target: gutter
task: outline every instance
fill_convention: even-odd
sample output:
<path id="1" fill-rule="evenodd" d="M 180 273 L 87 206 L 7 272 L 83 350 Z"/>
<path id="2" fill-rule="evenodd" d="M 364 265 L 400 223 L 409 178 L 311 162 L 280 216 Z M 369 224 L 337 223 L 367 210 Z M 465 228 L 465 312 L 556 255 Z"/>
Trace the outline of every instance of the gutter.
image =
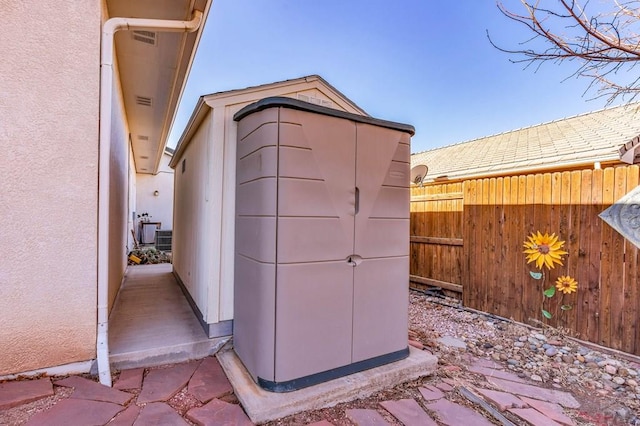
<path id="1" fill-rule="evenodd" d="M 109 234 L 109 203 L 111 132 L 114 44 L 114 36 L 117 31 L 134 29 L 167 32 L 192 32 L 199 29 L 203 20 L 203 12 L 195 10 L 193 14 L 193 18 L 189 21 L 181 21 L 115 17 L 108 20 L 103 24 L 101 46 L 100 107 L 98 203 L 98 242 L 97 265 L 97 340 L 96 345 L 97 363 L 100 383 L 107 386 L 112 385 L 109 360 L 108 337 L 108 316 L 109 270 L 108 266 Z"/>

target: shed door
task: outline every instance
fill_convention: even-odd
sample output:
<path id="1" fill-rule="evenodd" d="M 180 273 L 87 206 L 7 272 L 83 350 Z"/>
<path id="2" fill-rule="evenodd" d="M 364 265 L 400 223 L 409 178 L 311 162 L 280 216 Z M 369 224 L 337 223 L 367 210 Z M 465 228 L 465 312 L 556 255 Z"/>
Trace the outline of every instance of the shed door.
<path id="1" fill-rule="evenodd" d="M 279 147 L 277 271 L 276 290 L 275 382 L 286 381 L 351 364 L 353 284 L 353 268 L 345 261 L 353 252 L 355 184 L 355 123 L 343 119 L 281 108 Z"/>
<path id="2" fill-rule="evenodd" d="M 355 220 L 355 253 L 364 259 L 354 270 L 353 345 L 353 363 L 406 348 L 408 298 L 409 244 L 409 193 L 410 153 L 409 138 L 407 134 L 389 129 L 357 123 L 357 146 L 356 185 L 359 189 L 359 210 Z"/>

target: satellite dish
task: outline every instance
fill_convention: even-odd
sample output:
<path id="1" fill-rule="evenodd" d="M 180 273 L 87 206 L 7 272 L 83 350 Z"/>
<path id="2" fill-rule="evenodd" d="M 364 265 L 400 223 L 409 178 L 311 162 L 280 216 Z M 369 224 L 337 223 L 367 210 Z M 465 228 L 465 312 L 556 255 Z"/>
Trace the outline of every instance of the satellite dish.
<path id="1" fill-rule="evenodd" d="M 422 164 L 421 165 L 417 165 L 411 168 L 411 174 L 410 172 L 411 179 L 411 183 L 418 185 L 422 185 L 424 179 L 428 171 L 428 167 L 426 165 Z"/>

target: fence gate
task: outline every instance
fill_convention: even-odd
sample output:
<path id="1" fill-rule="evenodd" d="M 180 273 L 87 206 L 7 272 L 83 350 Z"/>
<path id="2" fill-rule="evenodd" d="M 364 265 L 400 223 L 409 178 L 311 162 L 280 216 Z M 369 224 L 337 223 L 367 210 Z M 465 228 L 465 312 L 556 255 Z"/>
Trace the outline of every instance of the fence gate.
<path id="1" fill-rule="evenodd" d="M 417 288 L 425 288 L 429 286 L 441 287 L 447 294 L 460 298 L 463 290 L 463 200 L 462 183 L 440 184 L 431 184 L 424 187 L 412 187 L 411 208 L 411 235 L 410 240 L 411 246 L 410 277 L 411 285 Z"/>

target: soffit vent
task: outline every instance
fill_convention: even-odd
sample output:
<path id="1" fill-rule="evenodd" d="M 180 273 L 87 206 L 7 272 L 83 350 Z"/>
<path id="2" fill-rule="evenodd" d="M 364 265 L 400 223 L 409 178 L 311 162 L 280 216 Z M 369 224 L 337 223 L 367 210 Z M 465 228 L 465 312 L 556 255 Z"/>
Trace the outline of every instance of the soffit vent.
<path id="1" fill-rule="evenodd" d="M 151 107 L 152 105 L 152 98 L 141 96 L 136 96 L 136 104 L 142 106 Z"/>
<path id="2" fill-rule="evenodd" d="M 132 36 L 134 40 L 150 45 L 155 46 L 157 41 L 157 34 L 151 31 L 137 30 L 132 31 Z"/>
<path id="3" fill-rule="evenodd" d="M 333 102 L 331 101 L 315 97 L 302 94 L 297 94 L 297 98 L 300 100 L 310 103 L 322 106 L 329 107 L 333 107 Z"/>
<path id="4" fill-rule="evenodd" d="M 143 135 L 138 135 L 137 139 L 143 141 L 147 141 L 149 140 L 149 136 Z"/>

